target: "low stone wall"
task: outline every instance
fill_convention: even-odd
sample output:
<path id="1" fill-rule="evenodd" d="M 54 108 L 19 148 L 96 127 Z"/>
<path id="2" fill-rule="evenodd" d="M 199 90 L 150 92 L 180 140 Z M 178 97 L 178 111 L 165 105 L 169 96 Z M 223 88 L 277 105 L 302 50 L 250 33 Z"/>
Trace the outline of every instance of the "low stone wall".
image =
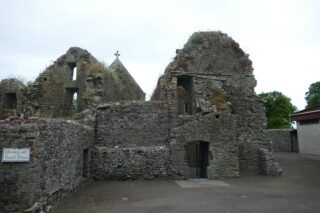
<path id="1" fill-rule="evenodd" d="M 22 163 L 10 163 L 0 162 L 0 170 L 3 175 L 3 179 L 0 183 L 0 208 L 7 212 L 22 212 L 27 209 L 31 208 L 31 210 L 49 208 L 63 197 L 71 192 L 83 182 L 83 169 L 85 164 L 83 154 L 83 150 L 87 148 L 94 139 L 94 133 L 93 129 L 82 125 L 76 122 L 52 120 L 18 120 L 14 121 L 1 121 L 0 126 L 0 145 L 1 157 L 3 148 L 31 148 L 30 162 Z"/>
<path id="2" fill-rule="evenodd" d="M 168 163 L 169 155 L 169 151 L 167 147 L 163 146 L 155 146 L 147 147 L 143 147 L 127 148 L 118 148 L 94 147 L 91 151 L 91 168 L 90 172 L 92 177 L 95 179 L 113 179 L 117 180 L 136 179 L 144 179 L 167 178 Z"/>
<path id="3" fill-rule="evenodd" d="M 296 130 L 292 129 L 268 129 L 267 132 L 268 135 L 271 141 L 272 141 L 273 149 L 276 152 L 298 152 L 298 142 L 297 137 Z"/>
<path id="4" fill-rule="evenodd" d="M 279 163 L 276 160 L 275 156 L 269 150 L 262 148 L 261 147 L 258 151 L 259 159 L 259 165 L 260 173 L 267 176 L 276 176 L 281 175 L 283 171 L 282 170 Z"/>

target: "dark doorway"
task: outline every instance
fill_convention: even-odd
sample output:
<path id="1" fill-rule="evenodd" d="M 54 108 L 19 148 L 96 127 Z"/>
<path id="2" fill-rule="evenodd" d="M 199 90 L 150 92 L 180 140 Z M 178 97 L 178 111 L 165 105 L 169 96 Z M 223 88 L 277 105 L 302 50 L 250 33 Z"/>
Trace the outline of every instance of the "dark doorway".
<path id="1" fill-rule="evenodd" d="M 192 178 L 207 178 L 207 167 L 209 163 L 208 162 L 208 150 L 209 144 L 206 142 L 201 141 L 197 141 L 195 142 L 191 142 L 187 144 L 186 151 L 186 155 L 187 163 L 189 167 L 189 177 Z"/>
<path id="2" fill-rule="evenodd" d="M 17 107 L 17 98 L 16 93 L 6 93 L 6 108 L 9 109 L 16 109 Z"/>
<path id="3" fill-rule="evenodd" d="M 177 79 L 177 90 L 178 108 L 178 114 L 192 114 L 192 77 L 187 75 L 182 75 L 184 76 L 178 76 Z"/>
<path id="4" fill-rule="evenodd" d="M 83 152 L 83 172 L 82 177 L 84 178 L 88 178 L 89 170 L 89 154 L 88 149 L 84 149 Z"/>

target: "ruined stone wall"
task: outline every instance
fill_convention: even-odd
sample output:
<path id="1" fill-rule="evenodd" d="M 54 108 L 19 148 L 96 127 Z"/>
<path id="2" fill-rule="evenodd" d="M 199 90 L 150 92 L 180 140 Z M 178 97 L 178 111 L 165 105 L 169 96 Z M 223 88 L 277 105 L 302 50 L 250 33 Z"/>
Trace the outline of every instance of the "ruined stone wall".
<path id="1" fill-rule="evenodd" d="M 22 111 L 25 117 L 43 117 L 47 118 L 66 117 L 86 109 L 98 106 L 99 104 L 127 100 L 144 100 L 145 94 L 141 89 L 118 59 L 113 62 L 115 70 L 107 67 L 96 59 L 86 50 L 76 47 L 71 47 L 65 54 L 61 56 L 42 72 L 34 82 L 28 86 L 23 95 Z M 120 67 L 116 66 L 118 60 Z M 4 96 L 0 92 L 0 97 Z M 74 94 L 77 94 L 76 100 Z M 5 118 L 8 116 L 1 116 Z M 0 118 L 2 113 L 0 112 Z M 0 110 L 2 109 L 0 105 Z"/>
<path id="2" fill-rule="evenodd" d="M 45 209 L 53 205 L 63 197 L 71 192 L 80 185 L 83 180 L 84 162 L 83 150 L 89 147 L 94 138 L 94 132 L 92 128 L 86 127 L 81 125 L 76 122 L 52 120 L 17 120 L 7 122 L 1 121 L 0 128 L 0 148 L 1 154 L 3 148 L 31 148 L 31 160 L 27 163 L 0 163 L 0 169 L 4 176 L 4 180 L 0 184 L 0 208 L 7 212 L 21 212 L 31 207 Z"/>
<path id="3" fill-rule="evenodd" d="M 96 140 L 96 144 L 90 151 L 92 157 L 91 162 L 91 177 L 98 179 L 131 179 L 142 178 L 146 179 L 159 178 L 188 178 L 188 168 L 186 160 L 186 147 L 189 142 L 201 141 L 209 143 L 209 155 L 208 178 L 227 177 L 235 177 L 239 176 L 239 147 L 236 138 L 236 127 L 235 116 L 228 113 L 208 114 L 199 117 L 191 115 L 181 115 L 176 118 L 175 126 L 171 125 L 169 107 L 163 102 L 138 102 L 136 103 L 108 104 L 100 106 L 97 111 Z"/>
<path id="4" fill-rule="evenodd" d="M 174 60 L 169 64 L 164 73 L 160 78 L 152 98 L 152 100 L 162 100 L 168 103 L 170 110 L 170 123 L 172 128 L 177 125 L 180 125 L 178 120 L 176 119 L 179 114 L 190 114 L 200 117 L 204 114 L 225 112 L 234 116 L 237 130 L 236 139 L 239 145 L 240 171 L 243 173 L 249 173 L 254 174 L 259 173 L 259 161 L 258 148 L 265 148 L 271 151 L 271 144 L 264 130 L 266 126 L 265 110 L 262 102 L 257 96 L 253 90 L 256 85 L 256 81 L 252 73 L 253 69 L 248 55 L 244 53 L 237 43 L 225 34 L 218 32 L 199 32 L 193 34 L 183 48 L 178 50 Z M 179 112 L 179 86 L 185 87 L 186 90 L 190 89 L 189 98 L 191 109 L 183 113 Z"/>
<path id="5" fill-rule="evenodd" d="M 227 113 L 222 113 L 218 115 L 211 113 L 201 117 L 191 116 L 179 116 L 179 119 L 184 120 L 177 126 L 171 129 L 170 156 L 170 166 L 172 170 L 172 173 L 177 173 L 177 176 L 189 167 L 186 167 L 185 149 L 187 144 L 191 142 L 200 141 L 209 143 L 209 151 L 208 155 L 209 164 L 207 168 L 208 176 L 209 179 L 224 177 L 238 177 L 240 173 L 239 168 L 239 147 L 236 138 L 236 128 L 235 117 Z"/>
<path id="6" fill-rule="evenodd" d="M 276 152 L 298 152 L 298 142 L 297 137 L 296 130 L 292 129 L 268 129 L 267 132 L 268 135 L 271 141 L 272 141 L 273 149 Z"/>
<path id="7" fill-rule="evenodd" d="M 168 108 L 164 103 L 158 102 L 137 102 L 133 103 L 127 103 L 103 105 L 97 108 L 96 142 L 95 146 L 90 150 L 91 154 L 91 176 L 96 179 L 133 179 L 142 178 L 146 179 L 159 178 L 165 178 L 167 174 L 169 154 L 168 143 L 169 131 Z"/>
<path id="8" fill-rule="evenodd" d="M 121 180 L 134 179 L 164 179 L 168 178 L 167 170 L 168 170 L 169 149 L 164 145 L 162 146 L 149 146 L 125 147 L 121 147 L 109 148 L 102 146 L 96 146 L 91 149 L 91 168 L 90 173 L 92 178 L 97 179 Z"/>
<path id="9" fill-rule="evenodd" d="M 97 144 L 112 148 L 117 147 L 154 146 L 168 145 L 169 124 L 168 115 L 168 108 L 164 103 L 158 102 L 136 102 L 134 103 L 110 104 L 98 107 L 97 116 L 96 144 Z"/>
<path id="10" fill-rule="evenodd" d="M 88 107 L 85 102 L 86 82 L 89 68 L 98 62 L 90 53 L 85 50 L 78 48 L 70 48 L 67 53 L 58 58 L 57 60 L 42 73 L 39 76 L 32 85 L 28 88 L 28 106 L 30 115 L 39 115 L 43 117 L 59 117 L 71 115 L 71 114 L 84 109 Z M 74 92 L 77 92 L 77 97 L 76 110 L 72 108 L 72 100 Z M 76 73 L 76 79 L 73 79 L 73 73 Z"/>
<path id="11" fill-rule="evenodd" d="M 21 116 L 24 110 L 23 107 L 25 100 L 24 94 L 25 90 L 25 85 L 20 81 L 16 79 L 5 79 L 0 82 L 0 119 L 4 119 L 11 116 L 15 117 L 16 116 Z"/>

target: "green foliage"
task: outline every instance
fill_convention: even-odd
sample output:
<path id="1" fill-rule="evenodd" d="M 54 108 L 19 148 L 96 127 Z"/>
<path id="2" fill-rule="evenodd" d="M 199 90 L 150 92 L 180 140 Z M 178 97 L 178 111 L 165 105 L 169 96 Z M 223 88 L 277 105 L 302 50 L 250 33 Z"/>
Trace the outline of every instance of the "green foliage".
<path id="1" fill-rule="evenodd" d="M 102 64 L 97 62 L 98 63 L 94 63 L 89 67 L 88 74 L 95 75 L 103 72 L 105 68 Z"/>
<path id="2" fill-rule="evenodd" d="M 105 68 L 105 71 L 106 75 L 114 84 L 118 84 L 119 82 L 119 78 L 116 73 L 109 69 L 110 68 Z"/>
<path id="3" fill-rule="evenodd" d="M 106 63 L 102 63 L 96 62 L 98 63 L 94 63 L 89 67 L 88 74 L 92 75 L 96 75 L 105 73 L 107 78 L 108 78 L 115 84 L 117 84 L 119 79 L 118 78 L 117 74 L 108 68 L 107 67 L 105 64 Z"/>
<path id="4" fill-rule="evenodd" d="M 214 89 L 216 90 L 213 90 L 212 96 L 210 100 L 210 103 L 213 105 L 215 105 L 218 111 L 224 111 L 225 109 L 226 100 L 225 99 L 225 95 L 223 91 L 224 90 L 218 89 Z"/>
<path id="5" fill-rule="evenodd" d="M 291 99 L 281 93 L 282 92 L 275 91 L 272 92 L 264 93 L 259 94 L 258 96 L 263 99 L 265 103 L 264 103 L 266 110 L 267 124 L 267 128 L 272 129 L 272 128 L 276 129 L 289 128 L 291 127 L 290 116 L 296 109 L 296 107 L 291 103 Z"/>
<path id="6" fill-rule="evenodd" d="M 306 108 L 308 108 L 314 106 L 318 104 L 320 104 L 320 81 L 318 82 L 312 83 L 309 87 L 308 93 L 307 91 L 305 94 L 305 98 L 307 102 L 307 104 Z"/>

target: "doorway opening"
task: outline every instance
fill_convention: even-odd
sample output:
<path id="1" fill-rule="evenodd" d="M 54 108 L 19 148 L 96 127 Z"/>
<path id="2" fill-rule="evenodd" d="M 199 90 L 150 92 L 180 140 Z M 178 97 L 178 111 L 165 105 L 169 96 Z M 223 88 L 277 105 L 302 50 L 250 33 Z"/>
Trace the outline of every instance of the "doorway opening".
<path id="1" fill-rule="evenodd" d="M 82 177 L 84 178 L 88 178 L 89 170 L 89 154 L 88 149 L 84 149 L 83 152 L 83 170 Z"/>
<path id="2" fill-rule="evenodd" d="M 209 164 L 208 157 L 208 153 L 209 143 L 201 141 L 197 141 L 193 142 L 189 142 L 186 147 L 186 156 L 187 164 L 189 167 L 189 178 L 207 178 L 207 167 Z"/>

